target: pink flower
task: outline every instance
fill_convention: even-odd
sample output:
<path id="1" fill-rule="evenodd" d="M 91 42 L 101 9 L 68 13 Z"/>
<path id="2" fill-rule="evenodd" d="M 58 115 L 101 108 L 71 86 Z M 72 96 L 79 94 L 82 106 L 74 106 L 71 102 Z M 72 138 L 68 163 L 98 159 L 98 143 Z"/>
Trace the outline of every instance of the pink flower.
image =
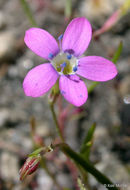
<path id="1" fill-rule="evenodd" d="M 46 31 L 42 29 L 38 28 L 32 28 L 26 31 L 24 40 L 27 46 L 35 53 L 41 57 L 48 60 L 49 63 L 45 63 L 38 66 L 29 71 L 27 75 L 24 80 L 23 85 L 24 91 L 27 96 L 35 97 L 39 97 L 45 94 L 56 82 L 59 77 L 59 87 L 61 93 L 67 101 L 76 106 L 80 106 L 85 103 L 88 97 L 87 89 L 85 83 L 80 79 L 78 75 L 79 75 L 90 80 L 99 81 L 106 81 L 114 78 L 117 74 L 117 70 L 115 65 L 110 61 L 102 57 L 94 56 L 80 57 L 86 50 L 90 42 L 92 35 L 92 30 L 91 26 L 89 22 L 86 18 L 82 17 L 73 19 L 67 27 L 64 34 L 59 37 L 59 41 L 60 47 L 58 47 L 58 44 L 54 38 Z"/>

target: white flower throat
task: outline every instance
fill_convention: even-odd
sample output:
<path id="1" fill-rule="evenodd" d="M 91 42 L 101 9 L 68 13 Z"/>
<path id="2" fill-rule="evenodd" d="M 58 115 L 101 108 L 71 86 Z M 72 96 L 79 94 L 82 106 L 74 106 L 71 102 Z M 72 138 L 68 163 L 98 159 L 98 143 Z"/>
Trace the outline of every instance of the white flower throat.
<path id="1" fill-rule="evenodd" d="M 78 64 L 78 59 L 71 54 L 61 52 L 58 54 L 53 58 L 53 56 L 54 55 L 50 54 L 50 58 L 52 56 L 51 62 L 53 66 L 60 75 L 71 75 L 76 73 Z"/>
<path id="2" fill-rule="evenodd" d="M 67 50 L 66 52 L 62 52 L 62 47 L 60 46 L 62 46 L 61 42 L 63 37 L 63 34 L 61 34 L 58 38 L 60 49 L 61 51 L 55 56 L 51 53 L 49 54 L 49 58 L 53 66 L 60 75 L 71 75 L 76 73 L 78 65 L 78 59 L 74 56 L 73 55 L 73 50 Z"/>

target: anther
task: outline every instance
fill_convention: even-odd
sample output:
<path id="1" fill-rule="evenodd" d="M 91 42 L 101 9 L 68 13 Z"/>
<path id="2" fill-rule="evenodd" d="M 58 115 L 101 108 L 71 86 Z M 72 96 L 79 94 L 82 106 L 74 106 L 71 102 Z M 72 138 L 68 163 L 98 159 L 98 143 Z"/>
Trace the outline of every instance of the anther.
<path id="1" fill-rule="evenodd" d="M 71 56 L 73 55 L 69 54 L 67 55 L 67 59 L 71 60 L 70 59 L 73 57 Z"/>
<path id="2" fill-rule="evenodd" d="M 77 71 L 77 67 L 75 67 L 77 66 L 73 67 L 73 71 L 76 72 Z"/>
<path id="3" fill-rule="evenodd" d="M 49 59 L 52 59 L 54 56 L 51 52 L 48 56 Z"/>

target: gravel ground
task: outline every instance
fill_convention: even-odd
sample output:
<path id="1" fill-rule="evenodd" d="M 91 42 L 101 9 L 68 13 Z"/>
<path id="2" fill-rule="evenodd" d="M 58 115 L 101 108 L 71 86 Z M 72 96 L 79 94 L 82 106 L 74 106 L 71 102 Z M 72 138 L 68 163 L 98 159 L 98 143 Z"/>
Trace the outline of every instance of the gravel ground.
<path id="1" fill-rule="evenodd" d="M 48 95 L 35 99 L 25 96 L 22 87 L 22 82 L 27 72 L 33 67 L 45 61 L 31 52 L 30 50 L 26 48 L 23 40 L 24 36 L 25 30 L 31 27 L 31 26 L 21 6 L 20 1 L 16 0 L 0 0 L 0 190 L 44 190 L 52 190 L 57 189 L 54 185 L 52 181 L 43 170 L 39 169 L 34 175 L 30 176 L 25 183 L 19 182 L 19 170 L 26 157 L 32 150 L 32 141 L 30 137 L 30 126 L 29 122 L 31 117 L 35 116 L 37 124 L 37 133 L 43 137 L 45 143 L 50 143 L 55 134 L 55 130 L 51 115 L 47 101 Z M 99 84 L 89 96 L 87 103 L 83 106 L 84 114 L 78 121 L 74 120 L 69 123 L 66 132 L 66 136 L 67 142 L 77 151 L 79 148 L 85 133 L 94 121 L 97 123 L 91 155 L 91 159 L 98 169 L 102 171 L 116 183 L 122 185 L 121 189 L 129 190 L 130 184 L 130 121 L 130 34 L 130 21 L 129 23 L 130 13 L 121 19 L 110 31 L 104 34 L 98 39 L 92 41 L 86 53 L 88 55 L 99 55 L 110 59 L 121 40 L 123 43 L 123 50 L 120 59 L 117 64 L 119 74 L 116 78 L 108 82 Z M 43 1 L 37 0 L 28 0 L 38 25 L 47 30 L 56 37 L 63 31 L 64 25 L 64 11 L 65 1 L 57 0 Z M 90 20 L 94 30 L 100 28 L 104 22 L 121 4 L 124 0 L 100 0 L 101 5 L 98 9 L 93 6 L 93 0 L 83 0 L 81 1 L 73 0 L 74 16 L 85 16 Z M 72 177 L 68 175 L 68 170 L 60 168 L 60 161 L 57 159 L 58 166 L 50 165 L 51 170 L 54 172 L 60 184 L 74 189 L 72 182 Z M 94 189 L 101 190 L 106 188 L 98 184 L 92 176 L 89 176 L 90 186 Z M 66 158 L 60 153 L 59 157 L 62 161 Z M 86 81 L 86 85 L 90 86 L 90 81 Z"/>

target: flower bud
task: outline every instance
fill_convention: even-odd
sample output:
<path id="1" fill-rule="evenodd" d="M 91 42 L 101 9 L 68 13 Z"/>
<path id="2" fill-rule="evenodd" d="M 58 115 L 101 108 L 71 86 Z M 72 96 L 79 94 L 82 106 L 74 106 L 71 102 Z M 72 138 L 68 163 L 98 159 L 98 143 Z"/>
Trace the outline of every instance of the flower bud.
<path id="1" fill-rule="evenodd" d="M 30 175 L 37 170 L 38 167 L 40 162 L 41 158 L 40 154 L 34 157 L 30 157 L 28 158 L 27 159 L 24 164 L 22 168 L 21 168 L 19 172 L 20 176 L 20 180 L 23 180 L 26 176 Z"/>

